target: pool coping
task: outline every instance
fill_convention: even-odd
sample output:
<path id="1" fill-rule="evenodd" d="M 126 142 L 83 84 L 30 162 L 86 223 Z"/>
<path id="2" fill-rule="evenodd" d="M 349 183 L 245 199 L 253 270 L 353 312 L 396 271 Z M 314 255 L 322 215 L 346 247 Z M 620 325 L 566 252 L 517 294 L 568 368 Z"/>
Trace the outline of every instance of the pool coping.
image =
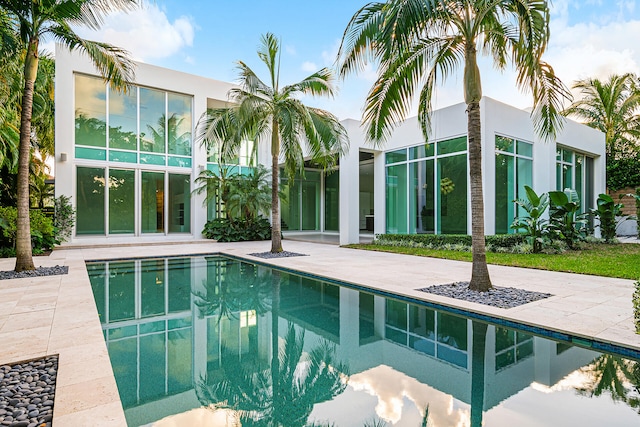
<path id="1" fill-rule="evenodd" d="M 392 254 L 376 253 L 315 243 L 286 241 L 287 250 L 313 255 L 308 257 L 262 259 L 247 254 L 265 251 L 266 242 L 218 243 L 198 244 L 196 251 L 193 244 L 66 249 L 56 250 L 50 256 L 34 258 L 36 265 L 51 266 L 60 264 L 69 266 L 69 275 L 5 280 L 0 281 L 0 340 L 17 344 L 0 348 L 0 363 L 11 363 L 58 353 L 60 358 L 54 408 L 54 425 L 75 426 L 95 425 L 108 426 L 127 426 L 89 281 L 85 260 L 105 260 L 192 255 L 221 255 L 359 289 L 409 301 L 429 304 L 434 307 L 501 324 L 512 327 L 510 322 L 527 325 L 531 332 L 542 335 L 549 331 L 565 341 L 565 335 L 576 345 L 602 351 L 633 350 L 627 357 L 636 357 L 640 350 L 640 336 L 632 332 L 631 295 L 633 291 L 633 281 L 496 266 L 489 266 L 494 284 L 501 286 L 516 275 L 531 278 L 537 284 L 530 289 L 536 291 L 558 280 L 557 292 L 548 304 L 538 302 L 527 304 L 525 308 L 499 309 L 417 291 L 408 283 L 425 281 L 429 284 L 456 281 L 468 276 L 470 263 Z M 606 316 L 589 316 L 590 309 L 593 313 L 618 313 L 619 320 L 599 324 L 599 333 L 591 335 L 578 327 L 583 323 L 589 326 L 591 320 Z M 562 323 L 563 316 L 550 323 L 549 312 L 563 303 L 576 304 L 575 313 L 568 313 L 567 320 L 575 314 L 582 323 Z M 1 259 L 0 269 L 11 270 L 16 259 Z M 595 301 L 599 298 L 619 305 L 582 301 L 580 294 Z M 580 311 L 581 300 L 586 309 Z M 542 314 L 539 319 L 531 314 Z"/>

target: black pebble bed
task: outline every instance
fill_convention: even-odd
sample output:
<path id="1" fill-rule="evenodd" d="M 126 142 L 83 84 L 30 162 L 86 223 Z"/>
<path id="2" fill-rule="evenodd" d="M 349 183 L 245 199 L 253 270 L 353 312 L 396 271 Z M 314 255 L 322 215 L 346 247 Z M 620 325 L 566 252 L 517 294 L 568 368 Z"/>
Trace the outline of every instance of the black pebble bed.
<path id="1" fill-rule="evenodd" d="M 51 427 L 52 423 L 54 399 L 58 362 L 58 356 L 49 356 L 44 358 L 7 365 L 0 365 L 0 426 L 17 427 Z"/>
<path id="2" fill-rule="evenodd" d="M 253 253 L 249 254 L 249 255 L 266 259 L 279 258 L 291 257 L 304 256 L 308 256 L 307 254 L 303 254 L 285 251 L 280 252 L 276 253 L 269 252 L 257 253 Z"/>
<path id="3" fill-rule="evenodd" d="M 0 271 L 0 280 L 23 278 L 43 276 L 58 275 L 68 274 L 68 266 L 59 266 L 58 265 L 51 267 L 39 267 L 34 270 L 27 270 L 20 272 L 16 272 L 12 270 L 8 271 Z"/>
<path id="4" fill-rule="evenodd" d="M 434 294 L 482 304 L 502 308 L 511 308 L 550 297 L 552 294 L 529 291 L 521 289 L 509 287 L 495 287 L 487 292 L 481 292 L 473 291 L 468 288 L 469 282 L 457 282 L 452 284 L 436 285 L 419 289 L 421 291 Z"/>

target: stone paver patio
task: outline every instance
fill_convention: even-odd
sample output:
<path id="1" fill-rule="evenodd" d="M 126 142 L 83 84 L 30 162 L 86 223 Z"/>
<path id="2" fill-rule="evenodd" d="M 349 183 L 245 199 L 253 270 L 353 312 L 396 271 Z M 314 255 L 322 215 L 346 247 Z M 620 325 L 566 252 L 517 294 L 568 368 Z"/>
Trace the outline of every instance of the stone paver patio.
<path id="1" fill-rule="evenodd" d="M 499 266 L 489 266 L 494 285 L 524 288 L 534 291 L 552 293 L 553 297 L 511 309 L 501 309 L 420 292 L 416 288 L 437 284 L 469 280 L 471 263 L 347 249 L 331 245 L 284 240 L 285 250 L 307 254 L 311 256 L 267 260 L 254 258 L 246 254 L 270 250 L 270 242 L 216 243 L 201 241 L 182 244 L 71 249 L 57 249 L 49 257 L 34 257 L 35 264 L 44 266 L 69 265 L 69 275 L 7 280 L 0 281 L 0 365 L 55 354 L 60 354 L 54 410 L 54 426 L 126 426 L 125 421 L 84 262 L 84 260 L 211 253 L 225 253 L 274 265 L 327 277 L 375 289 L 387 291 L 483 314 L 511 320 L 640 350 L 640 336 L 634 333 L 632 302 L 633 281 Z M 15 259 L 0 259 L 0 271 L 13 269 Z"/>

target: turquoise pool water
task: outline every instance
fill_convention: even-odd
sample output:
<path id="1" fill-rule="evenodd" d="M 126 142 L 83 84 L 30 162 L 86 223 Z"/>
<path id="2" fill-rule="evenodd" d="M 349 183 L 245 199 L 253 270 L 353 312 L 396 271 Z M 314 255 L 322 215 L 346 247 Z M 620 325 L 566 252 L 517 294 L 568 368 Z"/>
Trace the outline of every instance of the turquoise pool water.
<path id="1" fill-rule="evenodd" d="M 392 298 L 235 259 L 214 255 L 86 263 L 127 421 L 130 426 L 354 426 L 422 426 L 428 420 L 428 426 L 640 426 L 640 363 L 636 360 L 576 346 L 494 324 L 485 323 L 400 298 Z"/>

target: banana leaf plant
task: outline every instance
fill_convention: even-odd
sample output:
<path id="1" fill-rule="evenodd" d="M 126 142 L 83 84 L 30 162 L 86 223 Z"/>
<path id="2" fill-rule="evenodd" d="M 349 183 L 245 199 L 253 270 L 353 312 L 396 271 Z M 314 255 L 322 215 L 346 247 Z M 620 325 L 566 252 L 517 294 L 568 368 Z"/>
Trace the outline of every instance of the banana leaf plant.
<path id="1" fill-rule="evenodd" d="M 542 249 L 544 236 L 547 232 L 548 222 L 544 215 L 549 205 L 549 197 L 547 193 L 539 195 L 529 186 L 525 186 L 526 195 L 527 199 L 518 199 L 514 201 L 518 206 L 525 210 L 528 216 L 520 216 L 515 219 L 511 226 L 512 230 L 523 231 L 527 236 L 528 243 L 532 245 L 534 253 L 539 253 Z"/>
<path id="2" fill-rule="evenodd" d="M 602 238 L 604 238 L 607 243 L 613 242 L 616 236 L 616 230 L 617 226 L 616 217 L 622 215 L 622 209 L 624 205 L 619 203 L 615 203 L 613 198 L 606 194 L 599 194 L 597 201 L 597 209 L 591 209 L 591 213 L 599 220 L 599 226 Z"/>
<path id="3" fill-rule="evenodd" d="M 574 249 L 577 242 L 583 240 L 587 233 L 588 227 L 588 223 L 587 214 L 580 212 L 580 200 L 577 193 L 574 189 L 567 188 L 563 191 L 552 191 L 548 193 L 550 200 L 549 230 L 556 238 L 565 242 L 570 249 Z"/>

